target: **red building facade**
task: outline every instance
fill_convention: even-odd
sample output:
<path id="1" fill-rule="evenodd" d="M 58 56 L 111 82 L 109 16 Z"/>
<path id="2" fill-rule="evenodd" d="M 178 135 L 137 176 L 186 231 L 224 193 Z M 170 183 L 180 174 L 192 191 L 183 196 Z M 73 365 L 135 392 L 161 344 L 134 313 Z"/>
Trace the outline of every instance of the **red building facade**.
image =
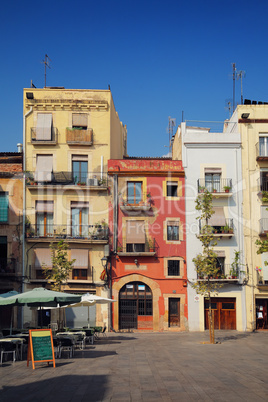
<path id="1" fill-rule="evenodd" d="M 108 173 L 113 180 L 112 203 L 110 207 L 109 222 L 111 233 L 111 282 L 113 298 L 117 301 L 113 304 L 112 324 L 115 330 L 128 330 L 181 331 L 187 329 L 187 283 L 186 260 L 185 221 L 184 173 L 181 162 L 165 158 L 129 158 L 122 160 L 109 160 L 108 165 Z"/>

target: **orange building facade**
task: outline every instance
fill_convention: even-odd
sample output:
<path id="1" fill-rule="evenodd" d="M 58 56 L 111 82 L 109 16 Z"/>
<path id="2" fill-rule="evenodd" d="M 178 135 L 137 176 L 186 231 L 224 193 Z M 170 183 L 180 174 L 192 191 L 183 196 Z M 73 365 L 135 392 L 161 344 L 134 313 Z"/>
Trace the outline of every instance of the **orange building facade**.
<path id="1" fill-rule="evenodd" d="M 112 201 L 109 214 L 109 224 L 111 232 L 111 256 L 110 285 L 112 289 L 112 296 L 116 301 L 112 307 L 112 324 L 115 330 L 183 331 L 188 329 L 187 298 L 186 248 L 185 235 L 185 216 L 184 175 L 181 161 L 164 158 L 128 158 L 121 160 L 109 160 L 108 165 L 108 173 L 112 180 Z"/>

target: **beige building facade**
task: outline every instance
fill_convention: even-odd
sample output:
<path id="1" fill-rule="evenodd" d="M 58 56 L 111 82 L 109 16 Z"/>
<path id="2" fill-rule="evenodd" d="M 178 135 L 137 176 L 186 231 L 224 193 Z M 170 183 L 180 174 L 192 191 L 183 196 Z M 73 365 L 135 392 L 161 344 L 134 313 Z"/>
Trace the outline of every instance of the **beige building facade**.
<path id="1" fill-rule="evenodd" d="M 258 248 L 255 241 L 267 239 L 268 229 L 268 206 L 267 202 L 268 188 L 268 104 L 253 102 L 247 100 L 244 105 L 238 105 L 231 121 L 237 122 L 239 131 L 241 135 L 242 151 L 242 179 L 241 188 L 243 192 L 243 220 L 245 252 L 246 290 L 247 324 L 247 330 L 262 329 L 268 329 L 267 311 L 268 307 L 268 267 L 264 264 L 268 259 L 268 253 L 257 254 Z"/>
<path id="2" fill-rule="evenodd" d="M 24 139 L 25 203 L 24 207 L 25 217 L 25 232 L 23 269 L 27 279 L 24 291 L 40 286 L 50 287 L 43 273 L 43 266 L 52 267 L 50 245 L 63 240 L 69 244 L 68 254 L 69 260 L 76 259 L 69 277 L 62 290 L 74 293 L 95 293 L 100 296 L 108 297 L 110 293 L 105 277 L 101 276 L 104 268 L 101 259 L 109 256 L 108 208 L 110 197 L 110 187 L 107 174 L 107 159 L 121 158 L 126 155 L 127 137 L 127 130 L 118 117 L 110 90 L 70 90 L 62 88 L 30 88 L 23 91 L 24 107 Z M 91 311 L 92 324 L 101 325 L 108 324 L 108 306 L 97 306 L 96 311 Z M 76 310 L 67 316 L 67 326 L 77 326 L 86 323 L 88 312 L 79 315 Z M 27 311 L 23 320 L 34 325 L 38 325 L 38 314 Z M 48 321 L 56 321 L 55 311 L 42 318 Z"/>

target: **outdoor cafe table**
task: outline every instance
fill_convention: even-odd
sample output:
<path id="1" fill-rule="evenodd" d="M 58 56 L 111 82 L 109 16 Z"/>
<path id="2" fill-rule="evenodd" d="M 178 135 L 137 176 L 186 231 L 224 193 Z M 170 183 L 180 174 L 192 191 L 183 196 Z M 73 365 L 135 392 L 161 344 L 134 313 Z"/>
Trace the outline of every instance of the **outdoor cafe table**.
<path id="1" fill-rule="evenodd" d="M 10 337 L 6 337 L 4 338 L 0 338 L 0 343 L 7 342 L 11 342 L 15 344 L 16 346 L 16 354 L 19 358 L 19 355 L 21 360 L 22 360 L 22 356 L 23 344 L 25 340 L 24 338 L 20 338 L 16 337 L 17 338 Z M 20 350 L 19 348 L 20 345 Z"/>
<path id="2" fill-rule="evenodd" d="M 72 338 L 74 342 L 74 344 L 76 344 L 78 343 L 78 339 L 82 336 L 84 339 L 86 335 L 87 334 L 83 331 L 76 331 L 74 332 L 68 331 L 64 332 L 58 332 L 56 335 L 57 338 L 65 337 L 66 338 Z"/>

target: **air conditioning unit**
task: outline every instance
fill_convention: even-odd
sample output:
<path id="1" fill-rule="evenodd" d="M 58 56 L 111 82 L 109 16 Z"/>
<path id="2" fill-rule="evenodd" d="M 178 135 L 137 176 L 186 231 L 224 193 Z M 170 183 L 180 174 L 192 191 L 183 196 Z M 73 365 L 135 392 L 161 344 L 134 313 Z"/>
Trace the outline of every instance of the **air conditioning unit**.
<path id="1" fill-rule="evenodd" d="M 87 185 L 90 186 L 98 186 L 98 179 L 96 178 L 88 178 L 87 181 Z"/>

